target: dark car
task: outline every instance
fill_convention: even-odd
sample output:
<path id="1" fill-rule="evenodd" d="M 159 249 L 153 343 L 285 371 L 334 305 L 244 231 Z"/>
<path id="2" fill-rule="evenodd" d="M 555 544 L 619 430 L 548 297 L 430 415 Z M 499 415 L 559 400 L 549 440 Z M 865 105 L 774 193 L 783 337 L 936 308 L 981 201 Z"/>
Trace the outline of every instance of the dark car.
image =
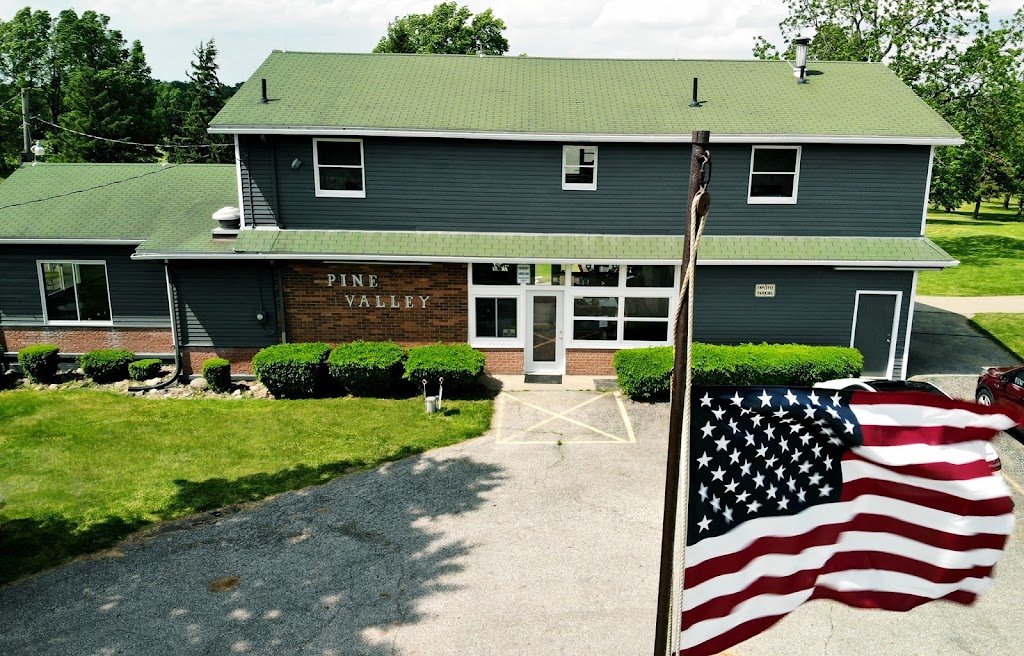
<path id="1" fill-rule="evenodd" d="M 923 381 L 882 379 L 876 378 L 847 378 L 821 382 L 814 385 L 815 388 L 842 390 L 856 390 L 882 392 L 902 392 L 909 391 L 924 392 L 949 397 L 945 392 L 931 384 Z M 994 447 L 989 441 L 986 445 L 986 461 L 993 472 L 1001 471 L 1001 462 Z M 1024 375 L 1024 368 L 1020 368 L 1020 373 Z M 979 395 L 978 400 L 984 405 L 992 405 L 982 403 Z"/>
<path id="2" fill-rule="evenodd" d="M 979 404 L 989 406 L 1000 406 L 1006 408 L 1014 416 L 1024 416 L 1024 366 L 1012 366 L 1010 367 L 994 367 L 986 369 L 979 377 L 976 390 L 976 399 Z M 1020 437 L 1024 432 L 1019 428 L 1009 431 Z"/>

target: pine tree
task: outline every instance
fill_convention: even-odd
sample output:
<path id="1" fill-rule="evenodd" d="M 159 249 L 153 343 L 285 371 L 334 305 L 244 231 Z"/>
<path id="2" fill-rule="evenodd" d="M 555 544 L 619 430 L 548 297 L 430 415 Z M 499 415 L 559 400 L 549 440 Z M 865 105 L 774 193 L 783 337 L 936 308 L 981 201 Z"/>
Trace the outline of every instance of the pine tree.
<path id="1" fill-rule="evenodd" d="M 218 52 L 213 38 L 208 42 L 199 44 L 194 52 L 195 60 L 191 62 L 192 70 L 188 73 L 189 87 L 185 96 L 188 107 L 179 132 L 171 138 L 172 149 L 168 156 L 172 162 L 225 163 L 233 161 L 233 151 L 228 145 L 228 138 L 224 135 L 211 135 L 206 131 L 210 123 L 226 102 L 225 90 L 218 77 L 216 59 Z M 206 145 L 210 148 L 194 148 L 190 147 L 172 148 L 175 144 L 185 146 Z"/>

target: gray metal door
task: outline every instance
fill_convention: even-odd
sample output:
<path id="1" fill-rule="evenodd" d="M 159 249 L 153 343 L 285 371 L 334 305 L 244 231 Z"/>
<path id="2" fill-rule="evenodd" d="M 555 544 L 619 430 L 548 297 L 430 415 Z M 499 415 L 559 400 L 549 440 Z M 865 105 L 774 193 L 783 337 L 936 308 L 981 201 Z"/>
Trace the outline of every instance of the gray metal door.
<path id="1" fill-rule="evenodd" d="M 898 314 L 901 292 L 870 292 L 858 291 L 855 309 L 854 327 L 851 345 L 862 353 L 864 358 L 863 376 L 891 377 L 893 368 L 898 324 Z"/>

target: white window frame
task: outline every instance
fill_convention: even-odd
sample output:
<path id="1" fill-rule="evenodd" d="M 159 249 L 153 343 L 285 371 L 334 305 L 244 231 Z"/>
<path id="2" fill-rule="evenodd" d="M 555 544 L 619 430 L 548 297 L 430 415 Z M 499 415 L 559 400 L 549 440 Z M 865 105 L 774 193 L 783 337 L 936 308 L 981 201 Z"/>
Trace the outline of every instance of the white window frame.
<path id="1" fill-rule="evenodd" d="M 751 150 L 748 184 L 747 204 L 797 204 L 802 152 L 802 146 L 774 145 L 752 145 Z M 755 155 L 758 149 L 765 150 L 796 150 L 795 170 L 793 174 L 793 192 L 791 197 L 784 197 L 752 196 L 752 183 L 755 173 L 754 169 Z M 787 172 L 758 172 L 765 175 L 774 174 L 788 175 Z"/>
<path id="2" fill-rule="evenodd" d="M 601 265 L 611 264 L 619 266 L 619 277 L 617 286 L 584 286 L 572 284 L 572 264 L 567 265 L 567 290 L 564 319 L 565 342 L 567 348 L 582 349 L 601 349 L 616 350 L 627 348 L 672 345 L 674 337 L 674 318 L 678 302 L 680 281 L 680 267 L 673 265 L 673 287 L 626 287 L 627 266 L 642 266 L 646 264 L 642 262 L 606 262 Z M 670 301 L 668 315 L 664 318 L 668 325 L 666 341 L 624 340 L 625 321 L 659 322 L 664 319 L 654 317 L 625 317 L 625 298 L 666 298 Z M 617 322 L 617 340 L 578 340 L 574 338 L 574 321 L 578 320 L 605 320 Z M 577 317 L 574 313 L 576 297 L 618 297 L 616 317 Z"/>
<path id="3" fill-rule="evenodd" d="M 81 260 L 49 259 L 36 261 L 36 268 L 44 324 L 58 326 L 62 325 L 75 326 L 85 325 L 92 326 L 113 326 L 113 313 L 110 293 L 109 272 L 106 261 L 102 260 Z M 45 280 L 43 274 L 43 264 L 55 264 L 59 265 L 70 264 L 76 267 L 80 265 L 102 265 L 104 269 L 104 276 L 106 287 L 108 308 L 111 319 L 106 321 L 84 320 L 50 320 L 48 316 Z M 78 292 L 76 284 L 76 312 L 80 315 Z"/>
<path id="4" fill-rule="evenodd" d="M 560 285 L 482 285 L 472 283 L 472 265 L 467 266 L 469 308 L 468 313 L 469 344 L 481 348 L 527 349 L 528 345 L 527 303 L 529 291 L 540 293 L 547 290 L 562 290 L 561 326 L 564 337 L 562 344 L 565 349 L 617 350 L 627 348 L 672 345 L 674 337 L 674 319 L 679 296 L 681 273 L 679 265 L 673 265 L 673 287 L 626 287 L 627 267 L 649 264 L 641 262 L 608 261 L 599 264 L 619 266 L 618 284 L 614 286 L 572 286 L 572 269 L 577 263 L 567 261 L 561 264 L 565 267 L 565 282 Z M 573 340 L 575 297 L 619 297 L 617 316 L 603 319 L 618 322 L 617 340 Z M 669 314 L 664 320 L 668 322 L 668 334 L 666 341 L 623 340 L 626 320 L 651 322 L 662 321 L 659 317 L 625 317 L 625 298 L 669 298 Z M 475 300 L 475 298 L 517 298 L 517 338 L 476 337 Z M 513 266 L 517 264 L 538 264 L 532 261 L 502 261 L 497 263 Z M 578 317 L 582 320 L 601 320 L 601 317 Z"/>
<path id="5" fill-rule="evenodd" d="M 523 305 L 525 296 L 518 288 L 502 285 L 480 285 L 470 289 L 469 314 L 470 344 L 474 346 L 496 348 L 525 348 L 525 339 L 523 335 L 525 320 Z M 516 337 L 505 337 L 477 336 L 476 313 L 476 299 L 511 299 L 516 300 Z M 489 294 L 487 290 L 499 290 Z"/>
<path id="6" fill-rule="evenodd" d="M 365 167 L 366 169 L 365 154 L 362 139 L 344 138 L 313 138 L 313 160 L 315 191 L 316 197 L 333 197 L 366 198 Z M 358 167 L 350 165 L 319 164 L 318 147 L 319 142 L 355 142 L 359 144 L 361 163 L 359 167 L 362 179 L 362 190 L 341 190 L 321 189 L 320 182 L 320 168 L 344 168 L 353 169 Z"/>
<path id="7" fill-rule="evenodd" d="M 592 191 L 597 190 L 598 174 L 598 160 L 599 154 L 597 145 L 578 145 L 566 144 L 562 146 L 561 154 L 562 152 L 561 181 L 563 190 L 579 190 Z M 567 170 L 566 154 L 568 149 L 593 149 L 594 153 L 594 159 L 593 168 L 594 174 L 592 183 L 570 183 L 566 182 L 566 168 Z M 580 168 L 587 167 L 589 169 L 590 165 L 581 165 Z"/>

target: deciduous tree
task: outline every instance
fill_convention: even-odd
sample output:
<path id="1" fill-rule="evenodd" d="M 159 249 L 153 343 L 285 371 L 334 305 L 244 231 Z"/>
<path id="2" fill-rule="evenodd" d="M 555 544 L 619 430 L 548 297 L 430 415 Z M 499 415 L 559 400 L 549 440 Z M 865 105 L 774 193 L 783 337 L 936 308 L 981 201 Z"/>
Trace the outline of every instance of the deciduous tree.
<path id="1" fill-rule="evenodd" d="M 387 33 L 372 51 L 382 53 L 475 54 L 479 51 L 489 55 L 502 55 L 509 50 L 509 43 L 502 33 L 507 27 L 503 20 L 494 16 L 490 7 L 474 16 L 467 6 L 459 6 L 456 2 L 446 2 L 435 6 L 431 14 L 412 14 L 396 18 L 388 24 Z"/>

